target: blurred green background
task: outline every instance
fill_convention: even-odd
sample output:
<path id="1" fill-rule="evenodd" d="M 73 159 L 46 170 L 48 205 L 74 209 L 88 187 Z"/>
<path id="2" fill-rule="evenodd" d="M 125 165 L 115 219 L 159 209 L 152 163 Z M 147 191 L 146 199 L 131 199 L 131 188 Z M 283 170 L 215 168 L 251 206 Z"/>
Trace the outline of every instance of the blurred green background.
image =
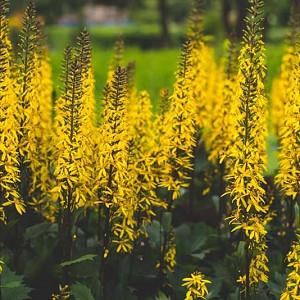
<path id="1" fill-rule="evenodd" d="M 173 84 L 181 43 L 184 39 L 188 15 L 192 6 L 192 0 L 62 0 L 36 0 L 39 15 L 45 21 L 53 68 L 53 77 L 58 91 L 60 67 L 64 48 L 73 41 L 80 28 L 87 26 L 92 36 L 94 66 L 96 78 L 96 94 L 100 99 L 108 68 L 113 55 L 113 46 L 115 41 L 121 34 L 124 39 L 126 47 L 125 57 L 126 61 L 136 60 L 136 78 L 138 88 L 148 90 L 152 97 L 154 106 L 158 97 L 160 88 L 164 87 L 171 88 Z M 223 40 L 233 31 L 239 38 L 242 34 L 243 22 L 247 6 L 247 0 L 202 0 L 204 9 L 203 20 L 205 34 L 209 36 L 209 43 L 216 48 L 216 60 L 223 52 Z M 267 82 L 268 89 L 270 89 L 271 80 L 278 71 L 288 22 L 291 0 L 265 0 L 266 8 L 266 14 L 265 31 L 267 43 L 267 61 L 270 75 Z M 21 25 L 21 17 L 26 1 L 11 1 L 12 7 L 12 27 L 17 31 Z"/>

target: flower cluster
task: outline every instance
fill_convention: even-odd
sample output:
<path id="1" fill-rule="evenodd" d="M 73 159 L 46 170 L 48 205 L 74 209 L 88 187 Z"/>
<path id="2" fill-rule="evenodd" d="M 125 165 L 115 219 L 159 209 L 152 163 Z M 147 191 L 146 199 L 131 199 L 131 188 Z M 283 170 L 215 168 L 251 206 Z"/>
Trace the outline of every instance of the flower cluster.
<path id="1" fill-rule="evenodd" d="M 282 90 L 285 94 L 284 101 L 282 105 L 280 118 L 281 122 L 277 124 L 280 143 L 280 148 L 279 157 L 280 165 L 278 174 L 276 178 L 276 182 L 286 197 L 290 197 L 295 200 L 300 197 L 300 145 L 299 141 L 300 129 L 300 116 L 299 112 L 300 108 L 300 81 L 299 77 L 300 73 L 300 49 L 298 44 L 290 55 L 291 59 L 287 62 L 283 62 L 284 67 L 287 63 L 290 69 L 286 85 Z M 287 72 L 282 69 L 282 77 Z M 285 81 L 283 77 L 280 81 L 283 85 Z"/>
<path id="2" fill-rule="evenodd" d="M 297 239 L 292 246 L 291 250 L 290 251 L 287 256 L 288 266 L 290 270 L 287 279 L 286 287 L 284 291 L 281 296 L 280 300 L 295 300 L 299 299 L 300 293 L 300 235 L 298 232 L 297 237 Z"/>
<path id="3" fill-rule="evenodd" d="M 185 300 L 189 300 L 206 299 L 205 297 L 206 297 L 208 293 L 207 284 L 211 283 L 211 281 L 207 280 L 201 272 L 195 272 L 190 275 L 190 277 L 184 278 L 183 277 L 183 282 L 185 282 L 181 285 L 187 288 L 185 299 Z"/>
<path id="4" fill-rule="evenodd" d="M 0 37 L 1 41 L 0 46 L 0 101 L 0 199 L 0 221 L 5 222 L 6 218 L 5 209 L 9 206 L 14 205 L 19 214 L 23 214 L 25 210 L 25 205 L 20 196 L 18 186 L 20 182 L 20 173 L 18 161 L 19 131 L 19 126 L 17 118 L 15 118 L 18 112 L 17 106 L 18 102 L 17 95 L 15 94 L 14 85 L 15 81 L 11 67 L 11 44 L 8 38 L 8 25 L 7 23 L 8 1 L 2 1 L 0 4 L 0 21 L 1 25 L 0 30 Z"/>
<path id="5" fill-rule="evenodd" d="M 246 240 L 246 253 L 245 280 L 239 281 L 245 284 L 245 293 L 250 294 L 250 288 L 253 284 L 257 285 L 261 281 L 266 282 L 268 273 L 267 260 L 265 253 L 267 248 L 265 239 L 266 237 L 265 220 L 269 205 L 266 201 L 264 186 L 265 182 L 264 173 L 266 166 L 266 99 L 264 91 L 264 81 L 266 73 L 266 68 L 264 62 L 264 44 L 262 38 L 263 6 L 263 1 L 257 0 L 250 0 L 249 14 L 246 18 L 246 29 L 243 36 L 242 47 L 239 58 L 240 98 L 237 114 L 235 116 L 235 130 L 237 134 L 226 160 L 230 161 L 228 174 L 226 177 L 228 181 L 228 189 L 226 193 L 232 200 L 233 209 L 232 214 L 229 218 L 230 222 L 234 226 L 232 231 L 241 230 Z"/>

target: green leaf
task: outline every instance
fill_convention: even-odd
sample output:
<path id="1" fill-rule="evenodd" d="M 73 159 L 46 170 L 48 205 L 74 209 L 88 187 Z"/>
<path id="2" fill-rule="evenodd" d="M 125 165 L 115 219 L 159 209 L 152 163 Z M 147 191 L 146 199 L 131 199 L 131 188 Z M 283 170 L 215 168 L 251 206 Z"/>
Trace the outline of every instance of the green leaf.
<path id="1" fill-rule="evenodd" d="M 240 299 L 240 295 L 239 290 L 237 287 L 234 292 L 233 292 L 229 295 L 228 300 L 236 300 Z"/>
<path id="2" fill-rule="evenodd" d="M 214 195 L 213 197 L 212 195 L 212 201 L 218 213 L 220 210 L 220 201 L 222 201 L 219 196 Z"/>
<path id="3" fill-rule="evenodd" d="M 29 292 L 30 294 L 31 289 L 24 284 L 22 275 L 18 275 L 10 270 L 9 268 L 5 266 L 2 274 L 1 275 L 1 286 L 2 300 L 23 300 L 30 299 Z"/>
<path id="4" fill-rule="evenodd" d="M 269 298 L 265 292 L 265 291 L 261 289 L 263 288 L 258 288 L 257 294 L 255 296 L 255 300 L 269 300 Z"/>
<path id="5" fill-rule="evenodd" d="M 159 222 L 155 220 L 147 227 L 148 236 L 149 234 L 149 242 L 152 248 L 158 247 L 160 242 L 160 236 L 161 226 Z"/>
<path id="6" fill-rule="evenodd" d="M 51 225 L 50 223 L 44 222 L 42 223 L 41 223 L 28 227 L 25 232 L 25 240 L 34 239 L 38 237 L 46 232 L 50 229 Z"/>
<path id="7" fill-rule="evenodd" d="M 282 292 L 284 288 L 286 281 L 286 276 L 285 274 L 281 274 L 277 272 L 275 272 L 274 279 L 275 281 L 270 280 L 267 284 L 270 290 L 271 294 L 275 296 L 277 300 L 278 299 L 279 299 Z"/>
<path id="8" fill-rule="evenodd" d="M 22 281 L 16 280 L 17 281 L 12 281 L 5 284 L 3 284 L 2 283 L 1 288 L 17 288 L 22 286 Z"/>
<path id="9" fill-rule="evenodd" d="M 192 252 L 196 252 L 197 251 L 203 246 L 204 246 L 207 240 L 206 236 L 205 235 L 201 235 L 199 236 L 193 241 L 191 241 L 191 247 L 190 251 Z"/>
<path id="10" fill-rule="evenodd" d="M 66 261 L 60 264 L 63 267 L 69 266 L 75 264 L 80 263 L 86 261 L 91 261 L 98 255 L 91 254 L 88 254 L 84 255 L 76 259 L 70 261 Z"/>
<path id="11" fill-rule="evenodd" d="M 245 247 L 246 243 L 244 241 L 240 241 L 238 245 L 237 252 L 236 251 L 237 255 L 241 258 L 244 258 L 245 256 Z"/>
<path id="12" fill-rule="evenodd" d="M 212 284 L 209 284 L 208 288 L 209 290 L 209 292 L 207 296 L 206 295 L 207 300 L 212 299 L 220 299 L 220 295 L 219 295 L 222 285 L 223 284 L 219 281 L 214 281 L 216 280 L 212 281 Z"/>
<path id="13" fill-rule="evenodd" d="M 296 228 L 299 228 L 300 226 L 300 207 L 296 201 L 294 206 L 295 212 L 294 211 L 295 220 L 295 224 Z"/>
<path id="14" fill-rule="evenodd" d="M 172 214 L 169 212 L 164 212 L 162 216 L 162 226 L 165 231 L 168 232 L 170 231 L 172 222 Z"/>
<path id="15" fill-rule="evenodd" d="M 190 227 L 186 224 L 183 224 L 181 225 L 175 229 L 175 237 L 176 243 L 178 250 L 178 255 L 184 255 L 189 254 L 191 253 L 190 249 L 191 245 L 190 239 L 191 235 L 191 231 Z"/>
<path id="16" fill-rule="evenodd" d="M 71 294 L 74 296 L 75 300 L 95 300 L 95 299 L 92 294 L 91 290 L 85 285 L 82 284 L 78 282 L 72 285 L 71 286 Z"/>
<path id="17" fill-rule="evenodd" d="M 162 292 L 160 290 L 158 294 L 155 298 L 155 300 L 169 300 L 171 299 Z"/>

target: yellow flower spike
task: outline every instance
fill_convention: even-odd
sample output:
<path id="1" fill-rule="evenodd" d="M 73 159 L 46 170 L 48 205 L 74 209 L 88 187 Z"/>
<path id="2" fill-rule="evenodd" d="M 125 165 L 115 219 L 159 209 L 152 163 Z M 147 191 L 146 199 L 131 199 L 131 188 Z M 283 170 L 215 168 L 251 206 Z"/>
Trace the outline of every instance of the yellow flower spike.
<path id="1" fill-rule="evenodd" d="M 191 54 L 190 83 L 190 94 L 194 102 L 196 123 L 195 125 L 203 131 L 203 138 L 205 139 L 205 143 L 208 143 L 207 138 L 209 138 L 209 134 L 213 121 L 213 113 L 217 90 L 219 93 L 219 71 L 215 62 L 213 49 L 207 45 L 204 41 L 205 40 L 203 32 L 203 1 L 195 0 L 193 9 L 189 20 L 187 37 L 191 42 L 192 53 Z"/>
<path id="2" fill-rule="evenodd" d="M 176 200 L 180 195 L 180 189 L 184 187 L 189 177 L 189 172 L 192 168 L 192 164 L 193 150 L 195 146 L 195 135 L 196 131 L 195 116 L 195 112 L 190 90 L 191 78 L 192 43 L 189 41 L 183 45 L 181 62 L 174 87 L 174 92 L 170 99 L 170 107 L 164 117 L 166 124 L 172 124 L 172 126 L 167 126 L 161 138 L 161 174 L 160 185 L 168 189 L 171 193 L 171 199 Z"/>
<path id="3" fill-rule="evenodd" d="M 30 190 L 35 179 L 30 177 L 30 165 L 32 165 L 34 169 L 35 161 L 34 157 L 36 150 L 35 126 L 38 124 L 37 117 L 37 109 L 39 106 L 36 100 L 39 82 L 39 70 L 40 63 L 39 59 L 40 43 L 40 25 L 38 22 L 37 14 L 35 6 L 30 0 L 23 18 L 23 24 L 20 36 L 18 56 L 17 76 L 16 91 L 18 99 L 18 110 L 17 119 L 19 123 L 18 140 L 19 164 L 21 181 L 20 188 L 20 194 L 26 204 L 29 200 L 31 191 Z"/>
<path id="4" fill-rule="evenodd" d="M 219 79 L 217 80 L 222 83 L 222 94 L 218 97 L 216 97 L 221 99 L 216 103 L 213 117 L 214 121 L 212 124 L 211 129 L 209 133 L 209 137 L 207 138 L 210 150 L 209 160 L 215 163 L 224 163 L 226 168 L 226 162 L 230 153 L 230 149 L 237 137 L 235 127 L 235 117 L 238 108 L 237 101 L 239 95 L 236 90 L 239 90 L 240 79 L 238 75 L 238 49 L 236 43 L 233 41 L 229 41 L 227 47 L 227 55 L 225 63 L 225 72 L 223 81 Z"/>
<path id="5" fill-rule="evenodd" d="M 133 236 L 131 233 L 135 223 L 133 216 L 135 205 L 132 200 L 131 194 L 129 188 L 128 172 L 129 146 L 128 109 L 128 86 L 127 73 L 125 68 L 117 67 L 113 75 L 112 81 L 108 84 L 103 115 L 103 121 L 100 130 L 103 134 L 98 135 L 103 139 L 99 141 L 101 151 L 99 162 L 101 162 L 98 168 L 99 172 L 97 178 L 97 186 L 99 193 L 99 202 L 105 211 L 105 217 L 109 219 L 109 223 L 105 229 L 107 236 L 113 235 L 112 240 L 117 247 L 117 252 L 130 252 L 132 249 Z M 110 245 L 111 239 L 109 238 L 105 240 L 106 244 L 106 248 Z M 107 174 L 104 177 L 100 174 Z"/>
<path id="6" fill-rule="evenodd" d="M 237 94 L 239 98 L 236 112 L 233 112 L 235 137 L 232 146 L 224 157 L 227 161 L 228 173 L 226 177 L 228 183 L 227 190 L 232 200 L 233 211 L 229 222 L 234 225 L 232 231 L 241 230 L 245 237 L 246 252 L 248 264 L 244 267 L 250 280 L 246 280 L 247 276 L 242 275 L 238 281 L 244 285 L 244 292 L 249 295 L 260 282 L 268 282 L 268 260 L 265 254 L 267 249 L 266 240 L 266 224 L 270 219 L 270 215 L 267 215 L 270 203 L 266 203 L 266 194 L 263 188 L 265 182 L 263 175 L 266 167 L 267 103 L 264 88 L 264 82 L 266 71 L 264 60 L 264 54 L 265 50 L 262 38 L 263 10 L 263 0 L 249 0 L 250 5 L 249 14 L 245 19 L 246 23 L 239 60 L 238 80 L 241 85 Z"/>
<path id="7" fill-rule="evenodd" d="M 99 157 L 95 154 L 99 149 L 97 144 L 98 134 L 98 130 L 96 127 L 96 104 L 94 92 L 95 86 L 95 82 L 92 64 L 92 53 L 90 36 L 86 29 L 83 29 L 80 33 L 77 39 L 77 50 L 80 54 L 83 68 L 82 81 L 83 104 L 82 119 L 83 126 L 82 127 L 82 135 L 85 137 L 87 145 L 83 150 L 83 154 L 87 159 L 88 164 L 86 167 L 86 175 L 87 193 L 86 206 L 93 207 L 95 206 L 96 198 L 96 192 L 94 189 L 96 183 L 94 179 L 97 175 L 97 172 L 94 166 L 95 160 Z"/>
<path id="8" fill-rule="evenodd" d="M 8 36 L 8 22 L 7 18 L 8 8 L 8 1 L 1 1 L 0 6 L 0 21 L 1 25 L 0 30 L 0 70 L 1 68 L 0 77 L 0 167 L 0 194 L 2 195 L 0 205 L 0 221 L 6 222 L 6 216 L 5 211 L 7 206 L 15 206 L 15 208 L 19 214 L 23 214 L 25 210 L 25 205 L 21 198 L 19 193 L 20 173 L 18 160 L 19 124 L 17 118 L 19 114 L 17 97 L 14 91 L 14 78 L 11 67 L 12 52 L 11 43 Z"/>
<path id="9" fill-rule="evenodd" d="M 169 272 L 174 272 L 176 265 L 176 252 L 177 254 L 176 247 L 174 233 L 172 232 L 170 237 L 168 239 L 167 244 L 167 248 L 165 252 L 164 259 L 164 264 Z"/>
<path id="10" fill-rule="evenodd" d="M 46 219 L 53 222 L 56 209 L 52 201 L 48 201 L 50 197 L 49 192 L 51 188 L 52 180 L 50 176 L 50 166 L 52 158 L 52 152 L 53 148 L 52 143 L 52 131 L 53 127 L 52 112 L 52 90 L 51 69 L 48 52 L 42 32 L 41 23 L 39 26 L 39 34 L 38 38 L 40 42 L 37 54 L 34 59 L 35 69 L 35 76 L 37 80 L 35 81 L 34 92 L 31 104 L 33 116 L 30 121 L 30 127 L 34 129 L 29 134 L 31 142 L 29 146 L 30 150 L 28 154 L 30 164 L 29 166 L 31 171 L 30 194 L 31 199 L 29 204 L 37 211 L 43 215 Z"/>
<path id="11" fill-rule="evenodd" d="M 88 72 L 87 68 L 83 67 L 88 59 L 84 48 L 85 44 L 74 50 L 67 48 L 65 52 L 64 72 L 65 86 L 62 95 L 57 101 L 55 124 L 54 146 L 54 173 L 56 180 L 56 188 L 52 189 L 53 193 L 58 196 L 55 200 L 60 202 L 63 207 L 72 211 L 76 208 L 86 206 L 90 193 L 90 174 L 89 169 L 91 157 L 87 155 L 89 147 L 89 138 L 86 134 L 85 127 L 88 120 L 86 114 L 87 99 L 86 95 L 87 91 L 83 85 Z"/>
<path id="12" fill-rule="evenodd" d="M 300 108 L 300 50 L 300 46 L 297 44 L 294 49 L 293 53 L 291 54 L 291 60 L 288 62 L 290 71 L 288 77 L 288 82 L 286 82 L 285 91 L 285 100 L 283 104 L 283 108 L 281 107 L 282 114 L 280 123 L 278 123 L 278 132 L 280 144 L 279 157 L 279 170 L 275 180 L 276 184 L 281 188 L 282 192 L 285 197 L 290 197 L 294 200 L 298 198 L 300 194 L 300 147 L 299 139 L 300 131 L 300 116 L 299 112 Z"/>
<path id="13" fill-rule="evenodd" d="M 272 103 L 271 109 L 272 115 L 272 128 L 277 136 L 278 136 L 280 128 L 281 128 L 285 119 L 285 109 L 283 109 L 285 106 L 287 101 L 291 96 L 287 94 L 291 92 L 291 85 L 294 86 L 294 77 L 290 74 L 294 72 L 294 68 L 297 63 L 297 54 L 299 46 L 297 45 L 299 42 L 300 27 L 299 20 L 299 13 L 297 7 L 294 7 L 295 3 L 292 3 L 289 24 L 289 29 L 288 36 L 287 47 L 283 56 L 281 66 L 280 73 L 279 77 L 273 80 L 271 95 Z"/>
<path id="14" fill-rule="evenodd" d="M 300 233 L 299 230 L 296 236 L 296 240 L 293 244 L 290 251 L 287 256 L 288 267 L 290 271 L 289 272 L 286 283 L 286 286 L 281 296 L 280 300 L 299 300 L 300 298 Z"/>
<path id="15" fill-rule="evenodd" d="M 146 225 L 151 222 L 152 218 L 156 215 L 155 208 L 164 206 L 164 204 L 156 195 L 155 190 L 157 186 L 154 170 L 154 161 L 152 154 L 155 139 L 152 121 L 151 101 L 149 95 L 145 90 L 137 94 L 135 93 L 131 96 L 137 98 L 131 99 L 131 109 L 129 113 L 131 122 L 130 127 L 130 140 L 128 167 L 129 176 L 129 187 L 132 192 L 132 198 L 134 202 L 134 211 L 138 227 L 136 228 L 135 239 L 141 234 L 146 236 Z"/>

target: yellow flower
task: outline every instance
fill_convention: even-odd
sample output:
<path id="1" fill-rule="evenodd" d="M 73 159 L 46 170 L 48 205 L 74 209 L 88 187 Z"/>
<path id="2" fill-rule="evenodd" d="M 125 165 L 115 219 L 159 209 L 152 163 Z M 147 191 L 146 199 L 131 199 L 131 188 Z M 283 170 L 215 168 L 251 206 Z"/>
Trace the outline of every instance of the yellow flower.
<path id="1" fill-rule="evenodd" d="M 62 286 L 63 285 L 59 285 L 59 293 L 57 294 L 52 294 L 51 296 L 51 300 L 66 300 L 70 299 L 71 295 L 70 288 L 68 285 Z"/>
<path id="2" fill-rule="evenodd" d="M 31 166 L 34 173 L 40 166 L 36 155 L 42 143 L 39 140 L 42 136 L 39 128 L 40 122 L 39 118 L 41 111 L 39 111 L 42 101 L 37 100 L 39 97 L 41 73 L 40 64 L 41 38 L 40 25 L 38 21 L 35 5 L 30 1 L 25 11 L 22 29 L 20 35 L 20 41 L 18 45 L 17 73 L 16 92 L 18 100 L 18 110 L 17 119 L 19 123 L 18 140 L 18 148 L 20 168 L 20 193 L 25 203 L 28 203 L 34 188 L 36 188 L 36 181 L 40 174 L 34 174 L 32 177 Z M 46 103 L 45 111 L 49 107 Z M 40 159 L 44 160 L 44 157 Z"/>
<path id="3" fill-rule="evenodd" d="M 297 238 L 295 242 L 293 244 L 290 251 L 287 256 L 288 266 L 290 270 L 290 271 L 287 278 L 286 285 L 285 289 L 282 294 L 280 300 L 299 300 L 300 298 L 300 232 L 298 232 L 296 236 Z"/>
<path id="4" fill-rule="evenodd" d="M 82 56 L 81 49 L 77 49 L 76 53 L 72 53 L 72 49 L 67 49 L 65 55 L 65 89 L 61 97 L 57 100 L 55 124 L 54 147 L 53 160 L 54 158 L 54 174 L 56 181 L 55 186 L 52 190 L 53 201 L 59 201 L 60 205 L 66 209 L 72 211 L 76 208 L 85 206 L 88 198 L 91 193 L 89 186 L 90 176 L 88 166 L 90 165 L 89 158 L 86 154 L 87 149 L 89 146 L 88 141 L 88 137 L 84 135 L 84 129 L 86 118 L 84 114 L 85 110 L 84 106 L 87 105 L 85 101 L 83 87 L 84 69 L 82 66 Z"/>
<path id="5" fill-rule="evenodd" d="M 0 276 L 2 274 L 4 265 L 5 265 L 4 261 L 0 260 Z"/>
<path id="6" fill-rule="evenodd" d="M 174 200 L 180 196 L 182 188 L 187 187 L 187 182 L 189 179 L 189 173 L 193 167 L 192 163 L 193 151 L 195 144 L 195 135 L 196 131 L 195 122 L 195 114 L 193 102 L 190 91 L 190 87 L 191 79 L 190 75 L 191 65 L 191 57 L 192 47 L 191 42 L 184 43 L 182 54 L 182 58 L 174 87 L 174 93 L 171 97 L 170 102 L 170 108 L 164 117 L 164 121 L 168 125 L 161 139 L 162 157 L 160 162 L 161 168 L 161 174 L 160 185 L 171 192 L 171 198 Z"/>
<path id="7" fill-rule="evenodd" d="M 0 208 L 0 221 L 6 222 L 5 208 L 9 206 L 14 205 L 19 214 L 23 214 L 25 210 L 25 206 L 19 192 L 20 174 L 18 157 L 19 127 L 17 118 L 18 116 L 18 101 L 14 89 L 14 75 L 11 66 L 12 52 L 11 43 L 8 37 L 7 14 L 8 10 L 7 6 L 8 2 L 3 0 L 0 5 L 0 21 L 1 25 L 0 30 L 0 70 L 1 68 L 0 77 L 0 193 L 1 197 Z"/>
<path id="8" fill-rule="evenodd" d="M 214 50 L 205 43 L 205 37 L 203 33 L 203 2 L 195 0 L 190 18 L 188 24 L 188 30 L 187 34 L 188 38 L 191 42 L 191 48 L 192 50 L 190 63 L 191 65 L 189 77 L 190 79 L 190 95 L 193 100 L 196 114 L 195 115 L 195 123 L 197 129 L 201 129 L 203 134 L 202 137 L 206 143 L 209 142 L 205 139 L 209 138 L 209 132 L 214 121 L 213 117 L 214 107 L 220 92 L 221 81 L 220 78 L 220 68 L 217 67 L 214 57 Z"/>
<path id="9" fill-rule="evenodd" d="M 239 71 L 238 76 L 240 84 L 240 89 L 238 93 L 240 99 L 237 111 L 234 115 L 235 121 L 234 127 L 236 132 L 234 143 L 225 157 L 227 161 L 228 173 L 226 177 L 228 185 L 226 194 L 231 197 L 233 208 L 232 215 L 228 218 L 234 226 L 231 231 L 242 230 L 246 241 L 246 252 L 250 261 L 248 266 L 244 267 L 249 274 L 250 287 L 246 284 L 246 276 L 241 276 L 239 282 L 245 285 L 245 289 L 248 289 L 253 285 L 257 285 L 260 282 L 267 282 L 268 278 L 268 272 L 266 252 L 267 248 L 266 243 L 266 225 L 270 218 L 267 214 L 270 204 L 266 202 L 266 193 L 263 187 L 265 181 L 263 176 L 266 168 L 266 140 L 267 128 L 266 121 L 267 113 L 266 106 L 267 102 L 264 89 L 264 82 L 266 71 L 264 54 L 265 50 L 262 37 L 263 11 L 263 1 L 259 0 L 249 0 L 250 4 L 249 15 L 246 19 L 246 29 L 243 36 L 241 52 L 239 58 Z M 247 293 L 253 292 L 248 290 Z"/>
<path id="10" fill-rule="evenodd" d="M 300 194 L 300 145 L 299 141 L 300 129 L 300 115 L 299 113 L 300 107 L 300 48 L 299 45 L 294 47 L 294 51 L 291 55 L 292 58 L 289 63 L 289 78 L 285 88 L 285 100 L 281 109 L 281 121 L 278 125 L 278 131 L 280 144 L 279 161 L 279 170 L 275 179 L 276 183 L 281 189 L 284 195 L 285 196 L 290 197 L 295 200 Z"/>
<path id="11" fill-rule="evenodd" d="M 164 206 L 164 202 L 159 199 L 156 194 L 157 182 L 155 174 L 155 158 L 152 154 L 155 139 L 152 119 L 151 102 L 149 94 L 145 91 L 141 91 L 141 92 L 133 94 L 130 105 L 129 118 L 132 121 L 129 123 L 130 129 L 130 140 L 128 164 L 128 169 L 129 187 L 132 192 L 135 204 L 135 217 L 138 228 L 136 228 L 136 238 L 141 234 L 146 236 L 146 226 L 156 215 L 156 208 Z"/>
<path id="12" fill-rule="evenodd" d="M 98 140 L 100 145 L 101 152 L 98 161 L 98 169 L 97 184 L 99 199 L 99 203 L 102 207 L 105 213 L 105 217 L 107 221 L 107 225 L 104 229 L 107 235 L 103 245 L 106 250 L 110 245 L 111 241 L 116 244 L 117 252 L 130 252 L 132 249 L 132 242 L 135 236 L 133 229 L 136 225 L 134 215 L 136 204 L 129 188 L 128 166 L 129 158 L 129 139 L 128 116 L 128 98 L 127 75 L 125 68 L 117 67 L 114 72 L 112 80 L 108 85 L 103 114 L 103 122 L 100 128 L 101 134 L 98 136 L 103 140 Z M 111 233 L 114 234 L 111 240 Z"/>
<path id="13" fill-rule="evenodd" d="M 207 284 L 211 284 L 211 281 L 207 280 L 204 275 L 200 272 L 195 272 L 190 275 L 190 277 L 185 278 L 181 281 L 185 282 L 181 285 L 187 288 L 186 297 L 185 295 L 185 300 L 189 300 L 206 299 L 208 292 Z"/>
<path id="14" fill-rule="evenodd" d="M 38 52 L 35 56 L 34 61 L 35 68 L 34 75 L 37 79 L 34 83 L 34 91 L 30 100 L 31 102 L 31 110 L 32 116 L 29 122 L 31 130 L 29 131 L 28 136 L 30 140 L 28 157 L 31 174 L 30 188 L 29 193 L 31 198 L 29 204 L 37 211 L 50 221 L 54 221 L 55 208 L 50 200 L 49 190 L 51 189 L 51 183 L 50 166 L 52 158 L 52 136 L 51 136 L 53 127 L 52 112 L 52 91 L 51 68 L 49 58 L 48 50 L 43 43 L 41 32 L 38 37 L 42 45 L 39 47 Z"/>
<path id="15" fill-rule="evenodd" d="M 238 69 L 238 60 L 237 45 L 233 42 L 229 41 L 227 48 L 228 56 L 225 65 L 226 70 L 222 81 L 222 74 L 220 71 L 218 80 L 222 86 L 222 91 L 221 95 L 215 97 L 219 98 L 212 113 L 212 117 L 214 120 L 211 125 L 211 129 L 207 138 L 210 150 L 209 159 L 215 163 L 219 162 L 221 163 L 226 162 L 231 147 L 237 137 L 235 127 L 235 117 L 238 108 L 237 106 L 239 94 L 237 92 L 239 89 L 239 82 L 240 80 L 237 73 Z"/>

